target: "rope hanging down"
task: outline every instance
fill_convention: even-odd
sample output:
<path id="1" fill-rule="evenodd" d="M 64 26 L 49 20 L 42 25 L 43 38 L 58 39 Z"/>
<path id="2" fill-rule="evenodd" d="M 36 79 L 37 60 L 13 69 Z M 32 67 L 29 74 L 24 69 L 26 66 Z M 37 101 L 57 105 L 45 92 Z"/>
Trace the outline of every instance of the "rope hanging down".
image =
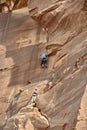
<path id="1" fill-rule="evenodd" d="M 14 4 L 12 8 L 13 9 L 8 10 L 8 12 L 6 13 L 1 13 L 1 28 L 3 28 L 2 31 L 1 40 L 0 41 L 3 42 L 5 41 L 3 40 L 6 40 L 7 33 L 9 28 L 11 18 L 12 12 L 16 5 L 18 4 L 19 0 L 15 0 Z M 2 6 L 4 6 L 3 4 Z M 10 8 L 10 7 L 9 6 L 9 8 Z"/>
<path id="2" fill-rule="evenodd" d="M 48 55 L 48 53 L 47 47 L 49 40 L 49 38 L 48 29 L 45 29 L 46 33 L 46 51 Z"/>
<path id="3" fill-rule="evenodd" d="M 2 20 L 3 24 L 2 27 L 3 27 L 2 31 L 1 42 L 3 43 L 6 39 L 7 33 L 9 28 L 11 17 L 11 12 L 9 12 L 5 14 L 0 14 L 3 15 L 3 19 Z M 1 24 L 2 24 L 2 23 L 1 22 Z"/>

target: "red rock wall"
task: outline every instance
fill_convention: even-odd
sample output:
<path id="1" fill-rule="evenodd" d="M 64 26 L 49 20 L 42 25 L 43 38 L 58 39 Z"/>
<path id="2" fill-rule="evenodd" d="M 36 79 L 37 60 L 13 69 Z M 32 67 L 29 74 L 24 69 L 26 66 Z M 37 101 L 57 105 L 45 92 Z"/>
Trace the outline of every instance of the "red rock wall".
<path id="1" fill-rule="evenodd" d="M 33 1 L 29 1 L 29 11 L 32 18 L 39 23 L 44 27 L 48 34 L 49 39 L 47 45 L 48 51 L 50 55 L 55 54 L 55 60 L 53 68 L 54 70 L 54 76 L 53 81 L 56 85 L 53 90 L 39 97 L 37 102 L 39 109 L 41 109 L 43 113 L 47 115 L 48 119 L 50 122 L 50 126 L 47 130 L 70 130 L 74 129 L 76 121 L 77 115 L 81 100 L 81 98 L 84 92 L 85 87 L 87 83 L 86 78 L 86 70 L 81 72 L 80 70 L 83 68 L 85 69 L 87 62 L 86 63 L 87 57 L 87 48 L 85 36 L 86 36 L 87 24 L 87 18 L 85 10 L 86 6 L 86 1 L 80 0 L 73 0 L 75 1 L 70 0 L 54 1 L 56 0 L 51 1 L 47 0 L 42 2 L 39 0 L 35 0 L 37 1 L 31 0 Z M 59 52 L 52 53 L 52 51 L 51 51 L 54 47 L 55 46 L 56 47 L 58 51 Z M 59 48 L 57 48 L 57 44 L 58 46 L 59 44 Z M 85 46 L 84 50 L 83 46 Z M 84 85 L 82 85 L 83 82 Z M 81 84 L 81 88 L 80 87 Z"/>
<path id="2" fill-rule="evenodd" d="M 76 128 L 79 130 L 79 121 L 77 124 L 79 108 L 85 89 L 87 82 L 87 39 L 87 17 L 85 7 L 85 0 L 43 0 L 45 1 L 37 0 L 29 0 L 28 2 L 29 11 L 28 15 L 28 9 L 23 9 L 12 12 L 14 13 L 9 17 L 5 14 L 0 15 L 1 20 L 1 24 L 0 29 L 1 29 L 0 38 L 1 38 L 0 43 L 1 43 L 0 50 L 1 57 L 0 68 L 0 75 L 1 79 L 0 84 L 1 88 L 0 97 L 0 111 L 1 109 L 0 118 L 0 129 L 7 130 L 16 130 L 14 129 L 23 130 L 72 130 Z M 41 69 L 39 59 L 39 54 L 46 52 L 49 54 L 48 69 Z M 32 92 L 35 87 L 38 88 L 38 94 L 36 102 L 36 107 L 33 107 L 31 100 Z M 81 126 L 81 130 L 85 130 L 84 122 Z M 50 86 L 49 82 L 53 83 Z M 32 19 L 28 16 L 31 15 Z M 28 84 L 30 80 L 31 84 Z M 19 90 L 22 89 L 22 91 Z"/>

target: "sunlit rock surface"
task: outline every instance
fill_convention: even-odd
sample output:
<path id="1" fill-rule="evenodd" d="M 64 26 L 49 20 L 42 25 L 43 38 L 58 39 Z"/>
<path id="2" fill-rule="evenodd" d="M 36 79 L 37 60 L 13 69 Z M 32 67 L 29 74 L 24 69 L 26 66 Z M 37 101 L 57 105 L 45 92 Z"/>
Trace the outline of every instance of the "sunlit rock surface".
<path id="1" fill-rule="evenodd" d="M 86 130 L 87 125 L 87 115 L 86 109 L 87 105 L 85 101 L 87 97 L 85 93 L 86 93 L 87 78 L 87 23 L 86 0 L 43 0 L 45 1 L 37 0 L 28 0 L 28 8 L 24 8 L 17 10 L 12 13 L 0 14 L 0 56 L 0 90 L 0 129 L 3 130 Z M 43 70 L 40 66 L 40 62 L 39 55 L 42 53 L 49 53 L 48 68 Z M 36 107 L 31 101 L 32 93 L 34 88 L 38 88 L 38 95 L 36 101 Z"/>
<path id="2" fill-rule="evenodd" d="M 16 9 L 22 8 L 27 6 L 27 0 L 0 0 L 0 13 L 8 12 Z"/>
<path id="3" fill-rule="evenodd" d="M 78 114 L 77 123 L 75 129 L 76 130 L 86 130 L 87 128 L 87 102 L 86 104 L 87 96 L 87 86 L 86 86 L 84 94 L 82 98 L 81 104 L 79 110 Z"/>

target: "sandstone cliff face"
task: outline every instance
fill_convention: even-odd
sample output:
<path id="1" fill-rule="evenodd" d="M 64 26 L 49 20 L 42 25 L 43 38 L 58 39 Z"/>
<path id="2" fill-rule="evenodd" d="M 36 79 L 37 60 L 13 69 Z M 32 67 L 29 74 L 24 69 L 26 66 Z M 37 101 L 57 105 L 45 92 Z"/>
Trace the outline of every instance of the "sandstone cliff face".
<path id="1" fill-rule="evenodd" d="M 76 130 L 86 130 L 87 128 L 87 102 L 86 104 L 87 96 L 87 85 L 85 91 L 85 92 L 82 98 L 81 104 L 79 110 L 78 114 L 77 123 L 75 129 Z"/>
<path id="2" fill-rule="evenodd" d="M 29 11 L 28 15 L 28 9 L 23 9 L 12 12 L 14 13 L 4 14 L 0 15 L 1 22 L 0 31 L 0 53 L 1 57 L 0 61 L 0 84 L 1 88 L 0 95 L 0 129 L 5 130 L 67 130 L 87 130 L 87 123 L 86 119 L 87 117 L 86 106 L 87 106 L 85 101 L 87 97 L 85 93 L 86 93 L 87 78 L 87 21 L 86 0 L 43 0 L 45 1 L 37 0 L 28 1 Z M 39 54 L 46 52 L 49 54 L 48 68 L 43 70 L 40 68 Z M 38 88 L 38 95 L 36 101 L 36 105 L 34 108 L 31 102 L 32 91 L 35 87 Z M 49 82 L 53 83 L 50 86 Z M 28 16 L 31 15 L 32 19 Z M 19 91 L 21 87 L 22 91 Z"/>
<path id="3" fill-rule="evenodd" d="M 27 6 L 27 0 L 0 0 L 0 12 L 3 12 L 1 13 L 5 12 L 9 12 L 9 10 L 12 10 L 22 8 Z"/>

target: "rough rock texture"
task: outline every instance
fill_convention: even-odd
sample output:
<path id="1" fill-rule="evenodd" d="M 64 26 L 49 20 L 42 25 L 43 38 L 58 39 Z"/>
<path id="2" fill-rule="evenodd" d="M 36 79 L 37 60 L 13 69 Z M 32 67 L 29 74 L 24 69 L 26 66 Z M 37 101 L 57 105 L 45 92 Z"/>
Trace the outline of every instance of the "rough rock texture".
<path id="1" fill-rule="evenodd" d="M 75 129 L 76 130 L 87 130 L 87 102 L 86 104 L 87 96 L 87 85 L 85 91 L 85 92 L 82 98 L 81 104 L 79 110 L 78 114 L 77 123 Z"/>
<path id="2" fill-rule="evenodd" d="M 14 11 L 13 14 L 9 13 L 0 15 L 0 56 L 0 90 L 0 129 L 3 130 L 77 130 L 86 130 L 87 124 L 87 116 L 86 111 L 87 105 L 85 101 L 87 97 L 85 93 L 86 93 L 87 78 L 87 14 L 86 7 L 87 9 L 87 4 L 86 0 L 32 0 L 33 1 L 28 0 L 29 11 L 28 15 L 28 9 L 24 8 L 20 10 Z M 41 69 L 40 65 L 39 54 L 46 52 L 49 54 L 48 69 Z M 35 87 L 38 88 L 38 95 L 36 101 L 36 107 L 31 101 L 32 92 Z M 31 20 L 30 15 L 32 18 Z"/>
<path id="3" fill-rule="evenodd" d="M 0 0 L 0 13 L 3 12 L 1 13 L 5 12 L 9 12 L 11 10 L 22 8 L 27 6 L 27 0 Z"/>

